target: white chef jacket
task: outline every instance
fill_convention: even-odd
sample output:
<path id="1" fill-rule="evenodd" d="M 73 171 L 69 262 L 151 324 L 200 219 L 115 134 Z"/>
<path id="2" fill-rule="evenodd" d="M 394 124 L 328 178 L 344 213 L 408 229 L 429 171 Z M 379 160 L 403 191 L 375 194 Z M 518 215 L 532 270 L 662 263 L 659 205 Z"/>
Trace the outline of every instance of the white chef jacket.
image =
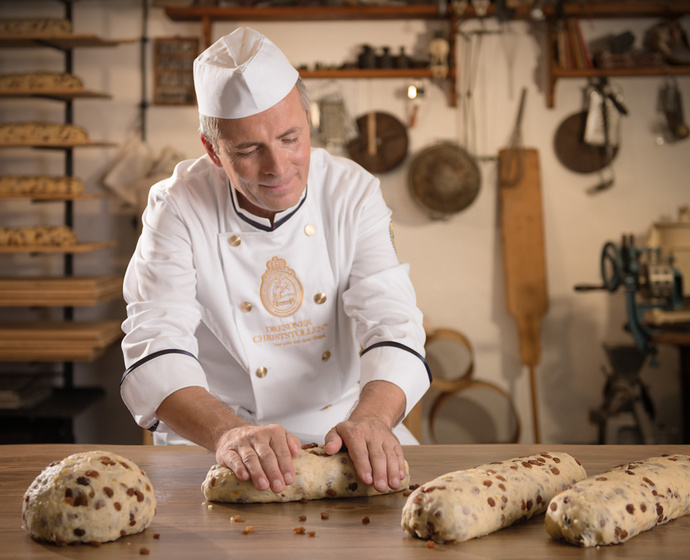
<path id="1" fill-rule="evenodd" d="M 208 156 L 179 163 L 171 177 L 152 186 L 143 219 L 143 230 L 125 276 L 124 289 L 128 317 L 123 324 L 123 348 L 126 370 L 121 385 L 121 396 L 138 424 L 153 431 L 155 443 L 188 443 L 157 419 L 156 410 L 167 396 L 184 387 L 203 386 L 243 418 L 257 424 L 279 423 L 306 442 L 322 442 L 328 430 L 347 418 L 358 399 L 360 388 L 374 380 L 386 380 L 399 386 L 407 396 L 406 415 L 430 386 L 430 374 L 424 358 L 425 336 L 407 265 L 400 263 L 395 251 L 389 210 L 385 204 L 377 179 L 350 160 L 335 157 L 322 149 L 312 149 L 307 186 L 299 204 L 275 216 L 274 223 L 243 211 L 223 169 L 213 164 Z M 396 433 L 404 444 L 416 441 L 401 425 Z"/>

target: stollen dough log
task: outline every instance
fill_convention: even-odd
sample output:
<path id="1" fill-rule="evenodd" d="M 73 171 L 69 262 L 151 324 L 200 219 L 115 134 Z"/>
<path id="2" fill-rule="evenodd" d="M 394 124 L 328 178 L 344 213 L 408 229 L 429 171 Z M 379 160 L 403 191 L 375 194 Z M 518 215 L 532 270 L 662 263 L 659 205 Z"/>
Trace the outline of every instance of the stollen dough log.
<path id="1" fill-rule="evenodd" d="M 409 496 L 402 512 L 402 528 L 412 536 L 441 543 L 459 543 L 491 533 L 544 512 L 550 500 L 559 492 L 586 477 L 586 473 L 579 461 L 565 453 L 550 452 L 482 465 L 475 468 L 448 473 L 422 485 Z"/>
<path id="2" fill-rule="evenodd" d="M 22 512 L 24 528 L 32 538 L 57 544 L 108 542 L 126 535 L 139 533 L 150 525 L 154 517 L 157 503 L 152 485 L 146 474 L 132 461 L 111 452 L 98 450 L 73 454 L 47 466 L 30 485 L 24 496 Z"/>
<path id="3" fill-rule="evenodd" d="M 0 176 L 0 196 L 7 195 L 58 195 L 67 194 L 72 195 L 82 193 L 85 187 L 83 181 L 75 177 L 65 176 Z"/>
<path id="4" fill-rule="evenodd" d="M 30 227 L 8 228 L 0 227 L 0 245 L 21 246 L 55 246 L 64 247 L 71 246 L 77 243 L 77 238 L 72 229 L 68 226 L 28 226 Z"/>
<path id="5" fill-rule="evenodd" d="M 261 491 L 255 488 L 251 481 L 242 481 L 227 466 L 215 465 L 211 467 L 201 487 L 206 500 L 218 502 L 251 503 L 286 502 L 304 500 L 314 500 L 328 498 L 343 498 L 382 495 L 373 486 L 364 484 L 357 475 L 354 465 L 347 452 L 340 452 L 329 456 L 325 451 L 323 445 L 307 444 L 302 446 L 299 454 L 293 461 L 295 472 L 295 482 L 278 494 L 270 490 Z M 399 490 L 390 490 L 384 493 L 391 493 L 407 489 L 409 485 L 409 466 L 405 463 L 406 476 Z"/>
<path id="6" fill-rule="evenodd" d="M 690 455 L 671 455 L 651 458 L 618 466 L 600 475 L 582 481 L 553 498 L 549 505 L 545 519 L 545 530 L 554 538 L 585 547 L 623 543 L 639 533 L 653 528 L 690 512 Z"/>
<path id="7" fill-rule="evenodd" d="M 0 34 L 7 35 L 40 35 L 49 36 L 70 34 L 72 31 L 72 24 L 68 19 L 64 18 L 2 18 L 0 21 Z"/>
<path id="8" fill-rule="evenodd" d="M 0 123 L 0 145 L 76 145 L 87 144 L 89 140 L 88 134 L 85 129 L 76 125 L 70 124 L 35 122 L 23 122 L 19 123 Z"/>
<path id="9" fill-rule="evenodd" d="M 73 74 L 53 72 L 26 72 L 24 73 L 0 74 L 0 92 L 35 92 L 39 93 L 45 91 L 51 92 L 66 91 L 71 92 L 84 90 L 82 80 Z"/>

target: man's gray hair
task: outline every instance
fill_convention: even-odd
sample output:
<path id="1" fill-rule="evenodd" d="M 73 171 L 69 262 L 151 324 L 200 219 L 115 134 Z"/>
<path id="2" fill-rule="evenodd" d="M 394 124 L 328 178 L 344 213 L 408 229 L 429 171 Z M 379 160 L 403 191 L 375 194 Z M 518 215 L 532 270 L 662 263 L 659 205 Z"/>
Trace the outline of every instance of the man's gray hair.
<path id="1" fill-rule="evenodd" d="M 199 132 L 211 145 L 216 152 L 218 151 L 218 142 L 220 138 L 220 124 L 224 119 L 216 117 L 211 117 L 200 114 L 200 123 Z M 308 90 L 301 77 L 298 77 L 296 84 L 302 108 L 309 113 L 310 107 L 310 98 Z"/>

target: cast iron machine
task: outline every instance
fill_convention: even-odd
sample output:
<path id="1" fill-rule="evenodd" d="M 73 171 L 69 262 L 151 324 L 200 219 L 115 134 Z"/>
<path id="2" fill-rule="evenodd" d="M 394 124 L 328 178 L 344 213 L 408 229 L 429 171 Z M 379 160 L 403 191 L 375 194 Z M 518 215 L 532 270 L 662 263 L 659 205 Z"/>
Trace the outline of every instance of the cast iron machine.
<path id="1" fill-rule="evenodd" d="M 627 326 L 634 340 L 635 346 L 610 346 L 604 345 L 612 370 L 604 370 L 607 376 L 604 392 L 604 404 L 598 409 L 591 411 L 591 420 L 599 426 L 599 443 L 654 443 L 653 417 L 654 407 L 647 391 L 638 374 L 648 356 L 652 365 L 656 365 L 657 348 L 654 339 L 656 331 L 645 318 L 652 310 L 677 311 L 683 309 L 683 279 L 680 273 L 673 265 L 673 256 L 663 254 L 659 248 L 636 248 L 633 235 L 623 235 L 620 247 L 610 241 L 604 244 L 601 254 L 600 265 L 602 285 L 575 285 L 576 291 L 606 290 L 612 293 L 624 285 L 627 317 Z M 635 424 L 628 426 L 635 434 L 634 439 L 627 441 L 613 441 L 612 428 L 622 415 L 632 416 Z"/>

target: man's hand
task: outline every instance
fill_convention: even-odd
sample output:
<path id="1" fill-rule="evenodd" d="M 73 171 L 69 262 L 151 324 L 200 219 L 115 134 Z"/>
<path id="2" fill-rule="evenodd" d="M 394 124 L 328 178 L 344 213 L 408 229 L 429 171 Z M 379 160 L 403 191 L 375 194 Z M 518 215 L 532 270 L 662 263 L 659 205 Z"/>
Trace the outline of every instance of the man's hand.
<path id="1" fill-rule="evenodd" d="M 294 481 L 295 476 L 292 458 L 298 455 L 301 445 L 298 438 L 279 425 L 255 426 L 244 421 L 202 387 L 191 386 L 179 390 L 166 397 L 157 410 L 157 416 L 179 435 L 216 453 L 217 462 L 232 469 L 241 480 L 250 480 L 261 491 L 269 488 L 278 493 Z"/>
<path id="2" fill-rule="evenodd" d="M 400 419 L 405 409 L 405 396 L 402 390 L 394 384 L 384 381 L 374 381 L 367 384 L 361 392 L 360 400 L 347 421 L 338 424 L 327 433 L 325 440 L 327 453 L 332 454 L 337 452 L 345 445 L 354 464 L 358 475 L 365 484 L 372 484 L 380 492 L 384 492 L 389 488 L 397 490 L 405 476 L 404 457 L 402 448 L 392 429 Z"/>
<path id="3" fill-rule="evenodd" d="M 268 488 L 277 493 L 295 481 L 295 474 L 292 459 L 298 455 L 301 445 L 299 439 L 278 424 L 262 426 L 246 425 L 234 428 L 224 433 L 218 441 L 216 448 L 216 461 L 231 468 L 240 480 L 250 480 L 258 490 L 267 490 Z"/>
<path id="4" fill-rule="evenodd" d="M 356 421 L 349 420 L 338 424 L 326 435 L 326 453 L 333 454 L 337 452 L 345 445 L 354 464 L 359 477 L 366 484 L 372 484 L 380 492 L 385 492 L 389 488 L 397 490 L 405 476 L 404 458 L 402 448 L 398 440 L 389 428 L 377 418 L 366 418 Z"/>

